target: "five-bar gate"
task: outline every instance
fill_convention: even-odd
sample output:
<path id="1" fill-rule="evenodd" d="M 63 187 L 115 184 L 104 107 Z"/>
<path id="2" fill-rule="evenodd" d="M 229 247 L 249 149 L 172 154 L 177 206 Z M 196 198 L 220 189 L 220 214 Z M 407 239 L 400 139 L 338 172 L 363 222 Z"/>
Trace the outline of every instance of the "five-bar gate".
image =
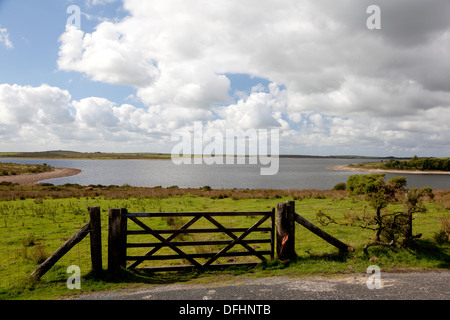
<path id="1" fill-rule="evenodd" d="M 109 252 L 108 269 L 114 272 L 122 268 L 151 271 L 171 271 L 191 269 L 217 268 L 228 266 L 255 265 L 260 262 L 267 260 L 266 256 L 274 259 L 275 227 L 275 209 L 265 212 L 185 212 L 163 213 L 128 213 L 126 209 L 111 209 L 109 217 L 109 231 L 108 244 Z M 248 217 L 254 223 L 249 227 L 233 227 L 226 224 L 232 222 L 232 217 Z M 150 261 L 162 261 L 164 260 L 182 260 L 183 264 L 173 263 L 170 265 L 142 266 Z M 161 222 L 165 219 L 179 219 L 177 228 L 173 223 L 169 225 L 170 229 L 161 229 Z M 247 257 L 249 256 L 257 257 L 259 262 L 237 262 L 239 257 Z M 203 234 L 216 234 L 216 237 L 193 236 Z M 139 254 L 129 252 L 139 248 Z M 197 249 L 207 247 L 210 252 Z M 240 226 L 243 220 L 238 218 Z M 195 228 L 194 224 L 201 226 Z M 261 246 L 266 248 L 260 250 Z"/>

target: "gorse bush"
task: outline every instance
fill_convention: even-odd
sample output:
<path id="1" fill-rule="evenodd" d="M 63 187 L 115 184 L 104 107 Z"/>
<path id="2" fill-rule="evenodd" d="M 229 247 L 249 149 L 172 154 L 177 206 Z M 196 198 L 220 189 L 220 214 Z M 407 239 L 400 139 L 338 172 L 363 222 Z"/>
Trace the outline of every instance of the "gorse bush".
<path id="1" fill-rule="evenodd" d="M 448 217 L 444 217 L 439 219 L 441 228 L 440 231 L 436 232 L 434 237 L 435 241 L 439 244 L 443 244 L 448 243 L 450 242 L 450 218 Z"/>
<path id="2" fill-rule="evenodd" d="M 347 189 L 346 184 L 347 183 L 340 183 L 336 184 L 333 188 L 333 190 L 345 190 Z"/>

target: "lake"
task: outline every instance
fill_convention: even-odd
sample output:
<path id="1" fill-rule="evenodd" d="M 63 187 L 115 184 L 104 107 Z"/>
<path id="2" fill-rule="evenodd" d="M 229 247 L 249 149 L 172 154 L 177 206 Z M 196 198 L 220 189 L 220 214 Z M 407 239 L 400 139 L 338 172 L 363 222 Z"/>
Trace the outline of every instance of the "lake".
<path id="1" fill-rule="evenodd" d="M 272 176 L 260 176 L 260 165 L 205 165 L 175 165 L 169 160 L 71 160 L 29 159 L 1 159 L 2 162 L 11 162 L 29 164 L 41 164 L 46 163 L 55 167 L 81 168 L 82 173 L 76 176 L 40 181 L 60 185 L 70 183 L 85 185 L 122 185 L 126 184 L 138 187 L 152 187 L 159 186 L 164 187 L 177 186 L 181 188 L 210 186 L 214 189 L 301 189 L 312 189 L 323 190 L 332 189 L 337 183 L 345 182 L 349 176 L 360 172 L 330 170 L 328 167 L 354 163 L 367 162 L 367 159 L 300 158 L 280 158 L 279 170 L 277 174 Z M 435 189 L 450 189 L 450 175 L 386 174 L 387 179 L 396 176 L 403 176 L 407 178 L 409 188 L 429 186 Z"/>

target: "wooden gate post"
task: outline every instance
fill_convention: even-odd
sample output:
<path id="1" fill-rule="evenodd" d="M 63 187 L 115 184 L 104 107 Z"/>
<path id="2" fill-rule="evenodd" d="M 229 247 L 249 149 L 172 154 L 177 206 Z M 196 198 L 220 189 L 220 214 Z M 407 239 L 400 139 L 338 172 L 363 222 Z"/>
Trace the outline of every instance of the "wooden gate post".
<path id="1" fill-rule="evenodd" d="M 126 260 L 127 240 L 127 223 L 128 219 L 127 216 L 128 212 L 127 209 L 123 208 L 121 210 L 121 222 L 120 227 L 121 229 L 120 234 L 121 232 L 120 245 L 120 266 L 124 268 L 126 267 Z"/>
<path id="2" fill-rule="evenodd" d="M 127 213 L 126 209 L 109 209 L 109 222 L 108 245 L 108 270 L 111 274 L 115 275 L 119 273 L 121 267 L 125 267 L 126 259 L 126 213 Z"/>
<path id="3" fill-rule="evenodd" d="M 88 209 L 90 216 L 90 240 L 91 254 L 92 272 L 94 277 L 98 277 L 102 272 L 103 268 L 102 267 L 102 261 L 101 226 L 101 218 L 100 214 L 101 212 L 100 207 L 89 207 Z"/>
<path id="4" fill-rule="evenodd" d="M 278 203 L 277 206 L 276 224 L 277 228 L 277 256 L 279 260 L 283 261 L 296 259 L 297 257 L 295 250 L 295 201 L 288 201 L 285 203 Z"/>

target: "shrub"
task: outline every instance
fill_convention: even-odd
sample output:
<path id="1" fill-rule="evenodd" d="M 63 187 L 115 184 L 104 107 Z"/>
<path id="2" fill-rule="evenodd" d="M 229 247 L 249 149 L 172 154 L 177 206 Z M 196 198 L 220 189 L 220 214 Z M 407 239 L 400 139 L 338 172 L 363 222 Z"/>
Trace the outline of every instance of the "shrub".
<path id="1" fill-rule="evenodd" d="M 48 186 L 46 187 L 54 186 L 54 184 L 50 183 L 40 183 L 37 185 L 42 186 Z"/>
<path id="2" fill-rule="evenodd" d="M 434 239 L 437 243 L 441 245 L 450 242 L 450 234 L 442 230 L 434 234 Z"/>
<path id="3" fill-rule="evenodd" d="M 33 249 L 35 249 L 32 251 L 31 258 L 36 264 L 40 264 L 44 262 L 49 256 L 44 247 L 45 246 L 41 244 L 37 244 Z"/>
<path id="4" fill-rule="evenodd" d="M 404 246 L 416 238 L 420 238 L 421 234 L 416 236 L 412 234 L 412 223 L 414 214 L 420 212 L 425 212 L 425 208 L 422 201 L 423 197 L 432 195 L 431 188 L 412 189 L 406 190 L 406 178 L 402 177 L 395 177 L 386 182 L 384 180 L 385 174 L 369 174 L 367 175 L 353 175 L 348 178 L 346 189 L 353 197 L 358 196 L 363 196 L 375 211 L 374 213 L 365 214 L 362 216 L 346 216 L 347 221 L 343 223 L 338 223 L 328 216 L 319 211 L 316 215 L 321 224 L 336 223 L 344 225 L 351 225 L 375 231 L 374 242 L 367 244 L 364 248 L 365 253 L 369 246 L 377 245 L 392 246 L 390 245 Z M 399 196 L 403 197 L 404 212 L 393 212 L 389 213 L 386 208 L 390 204 L 396 202 Z"/>
<path id="5" fill-rule="evenodd" d="M 346 183 L 339 183 L 335 185 L 333 189 L 334 190 L 346 190 L 347 186 L 346 188 Z"/>
<path id="6" fill-rule="evenodd" d="M 436 233 L 434 237 L 435 241 L 439 244 L 444 244 L 450 242 L 450 218 L 446 217 L 440 219 L 441 229 L 440 231 Z"/>
<path id="7" fill-rule="evenodd" d="M 24 239 L 23 239 L 22 243 L 24 247 L 30 247 L 36 245 L 37 241 L 37 240 L 34 234 L 30 234 Z"/>

